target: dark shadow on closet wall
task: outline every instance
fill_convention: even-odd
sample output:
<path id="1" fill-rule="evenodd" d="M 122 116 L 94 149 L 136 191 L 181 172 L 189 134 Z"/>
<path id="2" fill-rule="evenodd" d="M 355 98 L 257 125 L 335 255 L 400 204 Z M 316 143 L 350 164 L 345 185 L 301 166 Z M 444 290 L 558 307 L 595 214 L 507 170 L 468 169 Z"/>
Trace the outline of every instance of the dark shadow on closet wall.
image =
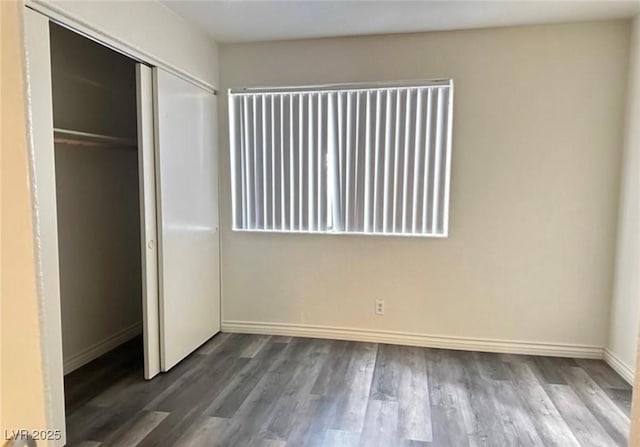
<path id="1" fill-rule="evenodd" d="M 140 217 L 138 171 L 135 62 L 128 58 L 60 26 L 51 23 L 51 54 L 54 128 L 71 131 L 71 135 L 58 132 L 54 134 L 55 150 L 63 351 L 65 374 L 141 332 L 142 314 L 142 291 L 140 245 Z M 87 137 L 76 132 L 94 134 L 128 141 L 131 143 L 103 143 L 99 138 Z M 131 361 L 143 363 L 142 354 Z"/>

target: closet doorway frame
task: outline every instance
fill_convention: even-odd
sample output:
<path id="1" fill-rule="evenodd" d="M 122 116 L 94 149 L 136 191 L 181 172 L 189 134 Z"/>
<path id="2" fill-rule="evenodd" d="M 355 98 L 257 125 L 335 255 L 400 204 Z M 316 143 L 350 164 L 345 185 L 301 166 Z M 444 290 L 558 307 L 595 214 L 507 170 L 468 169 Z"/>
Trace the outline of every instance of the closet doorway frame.
<path id="1" fill-rule="evenodd" d="M 27 62 L 26 90 L 28 101 L 28 132 L 30 165 L 34 220 L 34 237 L 36 241 L 38 283 L 38 306 L 41 330 L 40 334 L 47 423 L 47 429 L 61 431 L 61 438 L 51 444 L 62 447 L 66 442 L 66 421 L 63 378 L 62 337 L 62 324 L 60 308 L 59 269 L 57 238 L 57 218 L 55 192 L 55 172 L 53 156 L 53 126 L 42 126 L 43 121 L 52 123 L 51 90 L 42 88 L 51 80 L 48 27 L 46 36 L 32 30 L 45 29 L 38 20 L 55 23 L 128 57 L 138 64 L 136 74 L 138 87 L 150 83 L 150 67 L 158 67 L 215 95 L 217 91 L 214 86 L 189 74 L 179 67 L 158 59 L 152 55 L 78 18 L 66 14 L 60 7 L 42 0 L 26 0 L 23 7 L 23 22 L 25 33 L 25 54 Z M 138 120 L 145 119 L 144 130 L 138 122 L 138 144 L 148 144 L 151 137 L 151 161 L 139 146 L 139 166 L 141 193 L 142 183 L 148 180 L 143 173 L 155 172 L 154 120 L 148 113 L 153 108 L 152 95 L 137 91 Z M 159 369 L 160 346 L 159 341 L 160 328 L 158 319 L 160 303 L 156 296 L 154 303 L 146 303 L 148 312 L 155 317 L 154 332 L 151 336 L 158 352 L 152 362 L 158 362 L 157 373 Z M 30 56 L 29 51 L 35 49 L 31 57 L 37 58 L 46 54 L 45 60 L 38 63 L 38 68 L 48 63 L 48 69 L 39 70 L 29 64 Z M 140 197 L 141 211 L 148 212 L 146 204 L 148 197 Z M 146 230 L 142 227 L 142 243 L 147 247 Z M 141 213 L 141 226 L 147 220 Z M 157 248 L 157 235 L 153 235 L 154 244 Z M 151 371 L 156 372 L 156 366 L 151 364 Z M 143 272 L 143 282 L 148 278 Z"/>

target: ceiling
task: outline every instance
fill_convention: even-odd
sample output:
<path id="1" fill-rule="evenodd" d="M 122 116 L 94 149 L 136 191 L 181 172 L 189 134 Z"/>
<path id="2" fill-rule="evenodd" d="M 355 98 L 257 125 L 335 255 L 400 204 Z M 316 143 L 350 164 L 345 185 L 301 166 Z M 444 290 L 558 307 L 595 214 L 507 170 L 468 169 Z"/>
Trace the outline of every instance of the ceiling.
<path id="1" fill-rule="evenodd" d="M 165 0 L 165 4 L 178 14 L 208 33 L 218 42 L 235 42 L 399 33 L 476 28 L 604 19 L 629 17 L 640 12 L 640 1 L 589 0 L 503 1 L 420 1 L 320 0 L 258 1 L 236 0 L 199 1 L 183 0 Z"/>

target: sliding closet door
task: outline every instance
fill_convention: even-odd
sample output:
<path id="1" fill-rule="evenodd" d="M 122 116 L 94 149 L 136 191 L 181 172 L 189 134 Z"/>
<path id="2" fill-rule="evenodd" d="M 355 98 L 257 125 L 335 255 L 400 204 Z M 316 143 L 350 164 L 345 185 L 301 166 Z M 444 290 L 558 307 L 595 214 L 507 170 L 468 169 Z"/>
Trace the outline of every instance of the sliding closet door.
<path id="1" fill-rule="evenodd" d="M 144 373 L 146 379 L 151 379 L 160 372 L 160 341 L 158 285 L 157 223 L 156 202 L 154 127 L 153 90 L 153 76 L 151 67 L 138 63 L 136 69 L 138 155 L 140 202 L 142 279 L 143 301 Z"/>
<path id="2" fill-rule="evenodd" d="M 156 163 L 158 198 L 160 303 L 160 348 L 161 369 L 165 372 L 219 331 L 220 324 L 217 154 L 216 133 L 216 100 L 213 94 L 160 69 L 154 68 L 154 100 L 156 124 Z"/>

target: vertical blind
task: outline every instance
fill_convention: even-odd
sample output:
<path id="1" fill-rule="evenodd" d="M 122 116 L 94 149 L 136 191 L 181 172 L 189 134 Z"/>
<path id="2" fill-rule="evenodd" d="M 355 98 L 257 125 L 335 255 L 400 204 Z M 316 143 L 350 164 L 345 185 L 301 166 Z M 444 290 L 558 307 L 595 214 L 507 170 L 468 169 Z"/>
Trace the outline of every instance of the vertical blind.
<path id="1" fill-rule="evenodd" d="M 453 89 L 452 80 L 427 82 L 421 85 L 337 86 L 318 88 L 271 89 L 230 91 L 229 103 L 233 230 L 447 236 L 448 225 Z"/>

